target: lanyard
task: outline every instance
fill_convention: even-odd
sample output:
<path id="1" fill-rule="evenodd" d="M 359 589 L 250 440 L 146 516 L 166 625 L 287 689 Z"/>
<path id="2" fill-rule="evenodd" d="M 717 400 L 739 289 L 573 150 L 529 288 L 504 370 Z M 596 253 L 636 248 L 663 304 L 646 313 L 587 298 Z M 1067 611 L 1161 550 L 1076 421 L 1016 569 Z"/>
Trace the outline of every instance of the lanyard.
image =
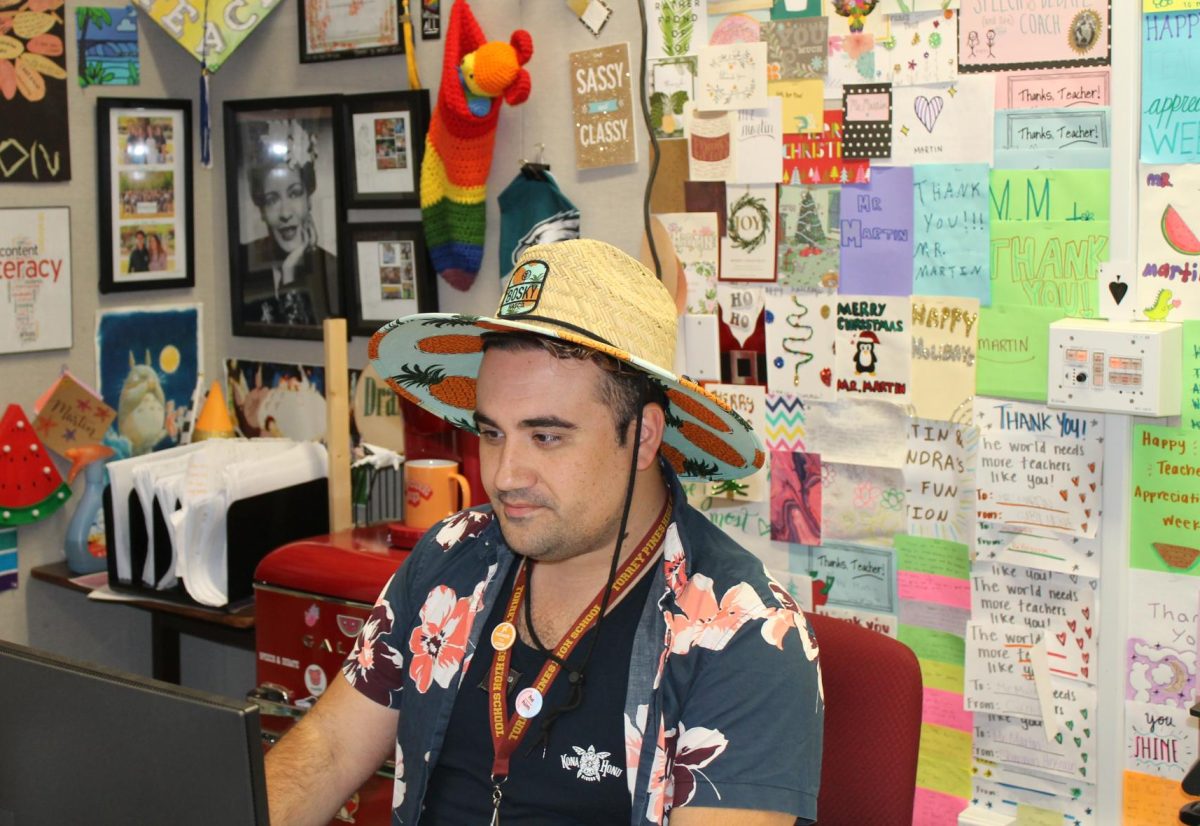
<path id="1" fill-rule="evenodd" d="M 494 752 L 491 778 L 494 785 L 494 797 L 498 797 L 499 785 L 507 778 L 510 758 L 529 728 L 530 719 L 515 712 L 506 717 L 506 692 L 512 647 L 495 650 L 489 683 L 489 707 L 490 729 Z M 580 615 L 544 665 L 534 682 L 533 688 L 544 698 L 562 669 L 561 665 L 598 620 L 604 593 L 603 587 Z M 656 526 L 637 552 L 632 555 L 611 585 L 611 596 L 617 597 L 630 586 L 640 572 L 656 555 L 669 523 L 670 505 L 669 500 Z M 504 622 L 513 623 L 525 594 L 529 569 L 523 559 L 504 616 Z"/>

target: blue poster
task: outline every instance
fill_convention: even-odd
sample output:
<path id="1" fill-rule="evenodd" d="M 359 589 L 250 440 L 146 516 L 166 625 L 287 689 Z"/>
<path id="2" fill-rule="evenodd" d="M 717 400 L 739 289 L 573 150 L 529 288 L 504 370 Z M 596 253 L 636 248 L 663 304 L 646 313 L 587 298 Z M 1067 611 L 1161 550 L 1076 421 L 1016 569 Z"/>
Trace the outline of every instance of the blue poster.
<path id="1" fill-rule="evenodd" d="M 914 206 L 913 294 L 975 298 L 985 306 L 990 303 L 989 276 L 990 235 L 988 209 L 988 166 L 984 164 L 967 165 L 918 165 L 913 168 Z"/>
<path id="2" fill-rule="evenodd" d="M 1200 162 L 1200 99 L 1196 93 L 1196 79 L 1200 74 L 1200 10 L 1170 14 L 1149 14 L 1143 16 L 1142 67 L 1141 161 L 1150 163 Z"/>
<path id="3" fill-rule="evenodd" d="M 200 308 L 198 304 L 144 310 L 124 308 L 100 312 L 97 318 L 97 368 L 99 391 L 104 401 L 119 412 L 103 441 L 118 453 L 114 458 L 125 458 L 179 445 L 184 426 L 191 420 L 193 400 L 199 377 L 200 331 Z"/>

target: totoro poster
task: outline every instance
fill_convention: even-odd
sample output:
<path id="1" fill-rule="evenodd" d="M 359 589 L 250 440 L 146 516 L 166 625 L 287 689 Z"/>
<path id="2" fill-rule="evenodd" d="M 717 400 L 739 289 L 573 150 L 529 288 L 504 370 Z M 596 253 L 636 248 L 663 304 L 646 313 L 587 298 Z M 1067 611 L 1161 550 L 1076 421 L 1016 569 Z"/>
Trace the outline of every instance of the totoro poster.
<path id="1" fill-rule="evenodd" d="M 201 330 L 201 309 L 198 303 L 148 309 L 119 308 L 98 312 L 96 325 L 98 386 L 103 400 L 118 412 L 103 441 L 115 450 L 120 459 L 178 445 L 186 423 L 191 419 L 194 392 L 200 376 Z"/>

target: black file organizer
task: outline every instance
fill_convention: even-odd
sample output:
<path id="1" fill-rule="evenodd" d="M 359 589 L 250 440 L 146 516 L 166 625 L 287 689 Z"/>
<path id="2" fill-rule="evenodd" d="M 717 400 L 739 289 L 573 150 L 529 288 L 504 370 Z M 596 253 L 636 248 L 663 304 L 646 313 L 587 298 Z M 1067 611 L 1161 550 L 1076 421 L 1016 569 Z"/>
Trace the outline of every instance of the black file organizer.
<path id="1" fill-rule="evenodd" d="M 253 597 L 253 574 L 261 559 L 281 545 L 300 539 L 329 533 L 328 508 L 328 480 L 321 478 L 233 502 L 227 514 L 227 592 L 230 600 L 222 610 L 233 611 Z M 149 542 L 144 519 L 129 518 L 129 532 L 131 581 L 120 580 L 117 571 L 115 551 L 107 554 L 108 585 L 115 591 L 194 606 L 199 605 L 187 592 L 182 583 L 169 589 L 159 590 L 141 583 L 140 575 L 145 563 Z M 164 571 L 171 561 L 171 551 L 164 514 L 156 497 L 152 505 L 156 571 Z M 115 550 L 111 486 L 104 491 L 105 528 L 107 547 Z M 144 512 L 138 491 L 131 490 L 128 503 L 130 515 L 140 515 Z"/>

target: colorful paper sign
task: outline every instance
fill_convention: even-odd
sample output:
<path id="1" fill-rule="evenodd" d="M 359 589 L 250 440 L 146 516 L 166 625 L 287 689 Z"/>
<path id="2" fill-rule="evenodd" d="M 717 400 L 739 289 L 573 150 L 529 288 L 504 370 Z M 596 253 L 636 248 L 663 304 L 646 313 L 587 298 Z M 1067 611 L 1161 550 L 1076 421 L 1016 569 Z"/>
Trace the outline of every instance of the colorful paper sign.
<path id="1" fill-rule="evenodd" d="M 791 394 L 803 399 L 831 400 L 836 396 L 833 383 L 834 347 L 836 332 L 835 298 L 770 290 L 766 295 L 766 320 L 767 386 L 774 392 Z"/>
<path id="2" fill-rule="evenodd" d="M 985 305 L 989 303 L 990 226 L 988 216 L 988 167 L 984 165 L 946 165 L 928 164 L 914 167 L 914 228 L 913 295 L 970 297 Z"/>
<path id="3" fill-rule="evenodd" d="M 959 69 L 963 72 L 989 72 L 1002 70 L 1108 64 L 1110 51 L 1109 0 L 1080 0 L 1072 3 L 1051 7 L 1030 3 L 996 5 L 988 3 L 963 3 L 959 13 Z"/>
<path id="4" fill-rule="evenodd" d="M 842 111 L 825 109 L 822 133 L 785 134 L 783 150 L 783 171 L 782 182 L 792 184 L 810 184 L 865 183 L 870 180 L 870 161 L 864 158 L 850 159 L 844 158 L 843 147 L 844 126 Z"/>
<path id="5" fill-rule="evenodd" d="M 902 404 L 909 399 L 912 355 L 911 314 L 910 299 L 875 295 L 840 295 L 837 304 L 837 340 L 834 379 L 839 395 L 847 397 L 871 397 Z"/>
<path id="6" fill-rule="evenodd" d="M 1049 324 L 1065 316 L 1061 309 L 1053 307 L 995 305 L 980 308 L 976 380 L 976 394 L 981 395 L 1014 398 L 1029 401 L 1045 401 L 1047 396 Z"/>
<path id="7" fill-rule="evenodd" d="M 32 423 L 43 443 L 61 456 L 69 448 L 101 443 L 109 426 L 118 414 L 91 390 L 79 382 L 70 373 L 64 373 L 39 402 L 37 414 Z"/>
<path id="8" fill-rule="evenodd" d="M 892 138 L 892 86 L 887 83 L 871 84 L 848 84 L 843 87 L 843 114 L 845 127 L 844 140 L 846 155 L 856 158 L 887 158 L 891 156 Z"/>
<path id="9" fill-rule="evenodd" d="M 769 450 L 804 451 L 806 412 L 804 404 L 800 399 L 790 393 L 776 392 L 767 393 L 766 428 L 764 432 L 764 445 Z"/>
<path id="10" fill-rule="evenodd" d="M 1124 662 L 1127 700 L 1186 709 L 1194 703 L 1197 684 L 1197 639 L 1198 597 L 1195 578 L 1182 574 L 1166 574 L 1134 568 L 1128 572 L 1128 589 L 1127 636 Z"/>
<path id="11" fill-rule="evenodd" d="M 936 420 L 965 422 L 971 419 L 971 400 L 974 396 L 979 307 L 975 300 L 940 297 L 914 298 L 912 302 L 911 334 L 912 338 L 912 400 L 918 416 Z"/>
<path id="12" fill-rule="evenodd" d="M 1136 316 L 1137 320 L 1174 321 L 1200 318 L 1200 240 L 1195 233 L 1200 227 L 1200 210 L 1190 195 L 1200 184 L 1200 167 L 1192 164 L 1142 165 L 1139 170 L 1138 189 L 1138 243 L 1136 265 Z"/>
<path id="13" fill-rule="evenodd" d="M 1200 542 L 1197 538 L 1200 527 L 1193 504 L 1200 501 L 1200 433 L 1187 429 L 1140 425 L 1135 428 L 1130 469 L 1132 477 L 1132 501 L 1130 519 L 1130 566 L 1179 574 L 1200 575 Z"/>
<path id="14" fill-rule="evenodd" d="M 829 587 L 828 602 L 833 605 L 863 609 L 880 613 L 894 613 L 897 607 L 895 555 L 890 550 L 842 542 L 828 542 L 820 547 L 804 546 L 802 567 Z"/>
<path id="15" fill-rule="evenodd" d="M 913 238 L 913 169 L 905 167 L 877 168 L 870 182 L 863 186 L 844 189 L 840 203 L 841 247 L 839 292 L 845 294 L 864 294 L 888 296 L 906 296 L 912 294 Z"/>
<path id="16" fill-rule="evenodd" d="M 1181 408 L 1181 427 L 1200 431 L 1200 320 L 1189 320 L 1182 323 L 1183 341 L 1182 371 L 1181 382 L 1182 393 Z"/>
<path id="17" fill-rule="evenodd" d="M 1125 768 L 1173 780 L 1177 783 L 1191 767 L 1197 756 L 1198 731 L 1188 710 L 1168 706 L 1129 701 L 1125 705 Z"/>
<path id="18" fill-rule="evenodd" d="M 962 76 L 952 84 L 932 86 L 898 86 L 893 89 L 894 130 L 889 164 L 908 165 L 930 163 L 957 164 L 991 163 L 993 150 L 993 131 L 988 128 L 993 118 L 992 82 L 984 76 Z"/>
<path id="19" fill-rule="evenodd" d="M 890 81 L 895 86 L 953 82 L 958 79 L 957 52 L 957 17 L 938 10 L 917 13 L 889 15 L 890 36 L 883 55 L 877 55 L 876 63 L 883 73 L 883 79 Z"/>
<path id="20" fill-rule="evenodd" d="M 1182 807 L 1199 799 L 1185 794 L 1176 780 L 1172 780 L 1145 773 L 1126 770 L 1124 774 L 1122 801 L 1122 826 L 1160 826 L 1178 821 L 1179 812 Z"/>
<path id="21" fill-rule="evenodd" d="M 1111 110 L 1107 107 L 1088 107 L 1083 109 L 1051 108 L 997 110 L 995 118 L 995 165 L 999 168 L 1017 169 L 1038 168 L 1064 169 L 1069 168 L 1107 169 L 1110 164 L 1111 134 Z"/>
<path id="22" fill-rule="evenodd" d="M 996 109 L 1055 108 L 1059 107 L 1082 108 L 1097 106 L 1108 106 L 1110 99 L 1110 70 L 1106 68 L 1087 68 L 1056 71 L 1037 71 L 1002 73 L 996 74 Z"/>
<path id="23" fill-rule="evenodd" d="M 832 463 L 822 458 L 822 535 L 827 547 L 834 540 L 889 547 L 897 534 L 903 533 L 906 521 L 903 472 L 898 468 Z M 877 608 L 872 610 L 892 611 L 892 609 Z"/>
<path id="24" fill-rule="evenodd" d="M 906 487 L 907 533 L 912 536 L 942 539 L 973 545 L 976 501 L 976 460 L 979 436 L 978 430 L 971 426 L 917 418 L 908 427 L 907 449 L 904 473 Z"/>
<path id="25" fill-rule="evenodd" d="M 1200 28 L 1195 10 L 1181 13 L 1146 15 L 1142 16 L 1141 129 L 1140 157 L 1143 162 L 1154 163 L 1196 162 L 1200 155 L 1200 143 L 1195 138 L 1200 125 L 1200 114 L 1192 103 L 1196 76 L 1200 69 L 1200 51 L 1196 47 L 1200 40 Z"/>
<path id="26" fill-rule="evenodd" d="M 762 36 L 767 45 L 767 67 L 769 80 L 807 79 L 823 79 L 827 71 L 828 19 L 823 17 L 780 20 L 766 22 L 762 28 Z"/>

